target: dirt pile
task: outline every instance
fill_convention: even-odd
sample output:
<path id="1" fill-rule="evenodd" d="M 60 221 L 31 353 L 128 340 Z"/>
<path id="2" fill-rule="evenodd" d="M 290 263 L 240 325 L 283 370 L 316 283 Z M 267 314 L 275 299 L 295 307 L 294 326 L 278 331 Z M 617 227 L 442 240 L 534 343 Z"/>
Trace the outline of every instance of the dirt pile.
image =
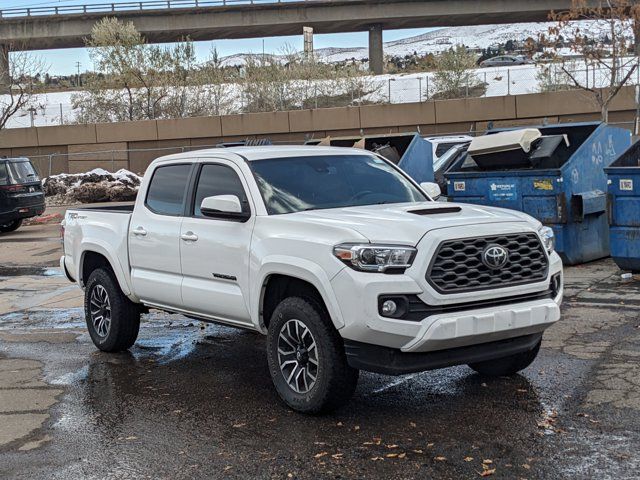
<path id="1" fill-rule="evenodd" d="M 89 172 L 77 174 L 61 174 L 48 177 L 43 180 L 43 187 L 48 204 L 91 203 L 117 201 L 134 201 L 142 178 L 128 170 L 122 169 L 114 173 L 101 169 L 95 169 Z"/>

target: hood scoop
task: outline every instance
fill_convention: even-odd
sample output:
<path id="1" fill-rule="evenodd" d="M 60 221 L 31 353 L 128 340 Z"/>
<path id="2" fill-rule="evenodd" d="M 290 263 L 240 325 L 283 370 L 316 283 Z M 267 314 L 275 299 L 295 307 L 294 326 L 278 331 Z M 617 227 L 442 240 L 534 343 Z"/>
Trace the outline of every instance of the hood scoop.
<path id="1" fill-rule="evenodd" d="M 432 215 L 453 213 L 457 213 L 461 211 L 461 207 L 455 206 L 449 207 L 435 208 L 431 208 L 412 210 L 407 210 L 407 213 L 410 213 L 423 216 L 426 215 Z"/>

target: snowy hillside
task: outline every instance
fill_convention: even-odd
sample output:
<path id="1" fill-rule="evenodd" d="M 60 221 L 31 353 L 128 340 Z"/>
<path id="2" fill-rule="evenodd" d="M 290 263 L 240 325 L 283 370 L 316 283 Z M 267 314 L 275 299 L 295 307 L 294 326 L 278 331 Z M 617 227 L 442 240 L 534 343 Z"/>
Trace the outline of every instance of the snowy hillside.
<path id="1" fill-rule="evenodd" d="M 471 49 L 482 49 L 499 44 L 503 44 L 509 40 L 524 42 L 528 39 L 537 39 L 543 34 L 547 34 L 550 28 L 555 23 L 522 23 L 518 24 L 466 26 L 441 28 L 421 35 L 384 43 L 384 54 L 393 57 L 402 57 L 415 54 L 422 55 L 430 53 L 436 54 L 459 44 L 464 45 Z M 315 50 L 316 57 L 327 62 L 340 62 L 350 60 L 367 60 L 369 50 L 365 47 L 357 47 L 343 48 L 329 47 Z M 574 22 L 589 38 L 603 38 L 606 32 L 604 24 L 590 21 Z M 223 63 L 228 66 L 237 65 L 242 66 L 250 53 L 231 55 L 222 59 Z"/>

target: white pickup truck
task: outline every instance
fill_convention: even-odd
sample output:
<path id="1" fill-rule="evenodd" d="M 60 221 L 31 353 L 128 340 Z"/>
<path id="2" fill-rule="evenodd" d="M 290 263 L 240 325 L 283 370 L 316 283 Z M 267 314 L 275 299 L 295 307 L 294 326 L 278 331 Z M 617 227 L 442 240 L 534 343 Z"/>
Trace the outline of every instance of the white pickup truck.
<path id="1" fill-rule="evenodd" d="M 96 347 L 109 352 L 130 348 L 137 339 L 141 313 L 151 308 L 248 329 L 267 335 L 267 359 L 274 386 L 285 403 L 295 410 L 312 413 L 330 410 L 350 400 L 361 370 L 394 375 L 465 364 L 484 375 L 511 375 L 527 367 L 536 358 L 544 330 L 559 319 L 563 285 L 561 260 L 554 250 L 553 233 L 536 220 L 519 212 L 472 205 L 435 202 L 428 195 L 434 184 L 418 185 L 394 165 L 370 152 L 337 147 L 275 147 L 214 149 L 168 156 L 155 160 L 147 170 L 134 206 L 68 210 L 63 222 L 64 252 L 60 265 L 69 279 L 84 289 L 86 322 Z"/>

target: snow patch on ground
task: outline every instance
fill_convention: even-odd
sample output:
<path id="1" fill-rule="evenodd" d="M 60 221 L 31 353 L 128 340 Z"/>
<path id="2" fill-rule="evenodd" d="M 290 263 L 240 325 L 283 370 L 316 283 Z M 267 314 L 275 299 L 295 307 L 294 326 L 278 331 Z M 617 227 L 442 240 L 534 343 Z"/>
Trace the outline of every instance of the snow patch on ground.
<path id="1" fill-rule="evenodd" d="M 49 204 L 93 203 L 115 201 L 130 201 L 135 200 L 142 178 L 134 173 L 122 168 L 113 174 L 101 168 L 97 168 L 88 172 L 75 174 L 64 174 L 53 175 L 43 179 L 43 188 Z"/>

